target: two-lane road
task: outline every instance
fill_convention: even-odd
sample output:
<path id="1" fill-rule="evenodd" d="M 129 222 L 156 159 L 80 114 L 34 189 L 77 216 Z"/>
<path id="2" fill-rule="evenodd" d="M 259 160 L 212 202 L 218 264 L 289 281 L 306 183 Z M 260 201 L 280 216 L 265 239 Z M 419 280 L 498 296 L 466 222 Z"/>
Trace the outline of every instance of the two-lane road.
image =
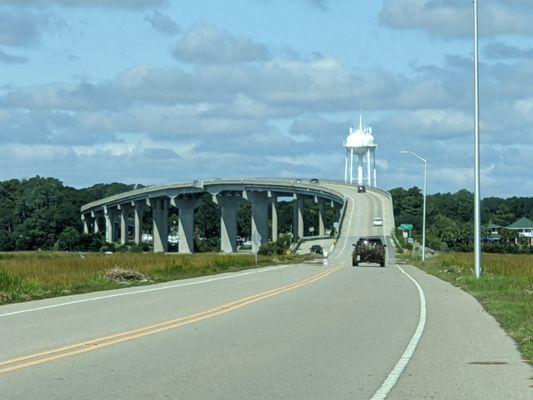
<path id="1" fill-rule="evenodd" d="M 372 267 L 350 268 L 351 244 L 361 235 L 387 235 L 392 225 L 392 212 L 387 197 L 378 193 L 357 194 L 353 188 L 337 185 L 349 198 L 341 236 L 327 266 L 310 264 L 267 268 L 143 287 L 46 300 L 0 307 L 0 399 L 370 399 L 390 377 L 420 325 L 421 315 L 420 293 L 414 283 L 391 261 L 387 268 Z M 528 368 L 520 362 L 511 342 L 466 295 L 457 294 L 453 288 L 412 268 L 405 267 L 425 289 L 428 306 L 428 322 L 416 353 L 391 393 L 390 398 L 526 398 Z M 473 321 L 494 330 L 490 344 L 500 348 L 483 355 L 483 347 L 475 347 L 473 355 L 461 338 L 449 338 L 448 342 L 442 341 L 442 335 L 454 333 Z M 503 356 L 509 364 L 491 370 L 468 366 L 471 357 Z M 485 387 L 471 396 L 458 396 L 472 379 L 490 379 L 499 384 L 497 393 Z M 450 315 L 439 302 L 443 299 L 450 301 L 451 310 L 461 306 L 463 315 Z M 384 228 L 372 227 L 374 216 L 384 217 Z M 448 321 L 445 325 L 440 317 L 445 314 Z M 460 304 L 453 303 L 458 295 Z M 436 368 L 433 375 L 428 368 Z"/>

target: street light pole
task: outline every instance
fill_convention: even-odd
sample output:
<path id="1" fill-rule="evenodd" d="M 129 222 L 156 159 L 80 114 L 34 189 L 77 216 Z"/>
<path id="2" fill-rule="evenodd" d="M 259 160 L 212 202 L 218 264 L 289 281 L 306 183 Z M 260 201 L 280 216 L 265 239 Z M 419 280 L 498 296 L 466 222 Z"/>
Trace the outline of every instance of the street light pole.
<path id="1" fill-rule="evenodd" d="M 422 245 L 422 261 L 425 261 L 426 243 L 426 208 L 427 186 L 427 160 L 412 151 L 404 150 L 400 153 L 406 154 L 410 154 L 412 155 L 424 163 L 424 176 L 423 199 L 423 212 Z"/>
<path id="2" fill-rule="evenodd" d="M 482 272 L 481 257 L 481 233 L 480 198 L 480 146 L 479 103 L 479 73 L 478 40 L 478 0 L 473 0 L 474 14 L 474 81 L 475 91 L 474 95 L 475 99 L 475 151 L 474 174 L 475 178 L 474 197 L 474 221 L 475 225 L 474 242 L 475 270 L 476 279 L 480 277 Z"/>

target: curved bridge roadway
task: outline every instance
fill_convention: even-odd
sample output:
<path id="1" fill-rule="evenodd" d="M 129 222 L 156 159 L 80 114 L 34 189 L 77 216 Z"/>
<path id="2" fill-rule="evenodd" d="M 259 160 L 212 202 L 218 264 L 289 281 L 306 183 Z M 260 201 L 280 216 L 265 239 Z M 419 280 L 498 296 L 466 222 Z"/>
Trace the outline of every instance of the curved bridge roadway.
<path id="1" fill-rule="evenodd" d="M 349 267 L 351 245 L 357 236 L 369 234 L 385 235 L 393 223 L 390 199 L 380 192 L 358 193 L 352 188 L 337 184 L 327 184 L 348 198 L 339 244 L 326 265 L 312 264 L 266 268 L 144 287 L 66 297 L 0 307 L 0 391 L 2 399 L 363 399 L 377 398 L 406 399 L 520 399 L 531 393 L 527 381 L 529 370 L 520 360 L 513 344 L 469 296 L 411 267 L 402 267 L 419 282 L 422 291 L 394 263 L 390 253 L 388 268 L 371 267 Z M 396 385 L 391 386 L 400 373 L 402 364 L 411 356 L 417 333 L 422 335 L 417 349 Z M 468 363 L 482 360 L 500 360 L 508 364 L 488 367 Z M 371 219 L 379 215 L 385 219 L 385 228 L 372 227 Z M 427 315 L 422 306 L 420 293 L 426 293 Z M 478 345 L 477 332 L 484 331 L 484 342 Z"/>

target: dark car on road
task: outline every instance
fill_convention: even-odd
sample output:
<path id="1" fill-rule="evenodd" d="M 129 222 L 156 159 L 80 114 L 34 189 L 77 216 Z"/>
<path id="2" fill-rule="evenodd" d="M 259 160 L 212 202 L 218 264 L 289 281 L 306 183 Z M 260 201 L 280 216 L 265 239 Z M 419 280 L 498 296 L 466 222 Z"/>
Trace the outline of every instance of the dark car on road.
<path id="1" fill-rule="evenodd" d="M 358 243 L 353 244 L 354 248 L 352 255 L 352 265 L 357 266 L 361 263 L 365 262 L 368 263 L 378 263 L 381 267 L 385 267 L 386 250 L 385 252 L 386 246 L 380 237 L 362 237 L 356 242 Z"/>
<path id="2" fill-rule="evenodd" d="M 313 254 L 323 254 L 323 250 L 321 246 L 319 245 L 312 245 L 310 249 L 310 253 Z"/>
<path id="3" fill-rule="evenodd" d="M 358 193 L 366 193 L 366 189 L 363 185 L 359 185 L 357 188 Z"/>

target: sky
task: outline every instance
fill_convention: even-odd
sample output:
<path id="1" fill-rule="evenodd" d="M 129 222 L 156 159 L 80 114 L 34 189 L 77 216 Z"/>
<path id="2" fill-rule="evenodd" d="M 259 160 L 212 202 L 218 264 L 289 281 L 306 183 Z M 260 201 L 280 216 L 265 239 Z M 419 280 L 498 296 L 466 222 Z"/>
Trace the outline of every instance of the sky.
<path id="1" fill-rule="evenodd" d="M 428 192 L 433 193 L 473 189 L 473 66 L 472 1 L 465 0 L 197 0 L 0 0 L 0 180 L 53 175 L 69 186 L 84 187 L 103 182 L 158 184 L 215 178 L 263 177 L 344 178 L 344 139 L 361 114 L 366 125 L 372 125 L 377 143 L 378 185 L 383 188 L 422 186 L 422 163 L 399 151 L 408 149 L 428 158 Z M 480 0 L 481 176 L 482 196 L 533 196 L 533 12 L 533 0 Z"/>

